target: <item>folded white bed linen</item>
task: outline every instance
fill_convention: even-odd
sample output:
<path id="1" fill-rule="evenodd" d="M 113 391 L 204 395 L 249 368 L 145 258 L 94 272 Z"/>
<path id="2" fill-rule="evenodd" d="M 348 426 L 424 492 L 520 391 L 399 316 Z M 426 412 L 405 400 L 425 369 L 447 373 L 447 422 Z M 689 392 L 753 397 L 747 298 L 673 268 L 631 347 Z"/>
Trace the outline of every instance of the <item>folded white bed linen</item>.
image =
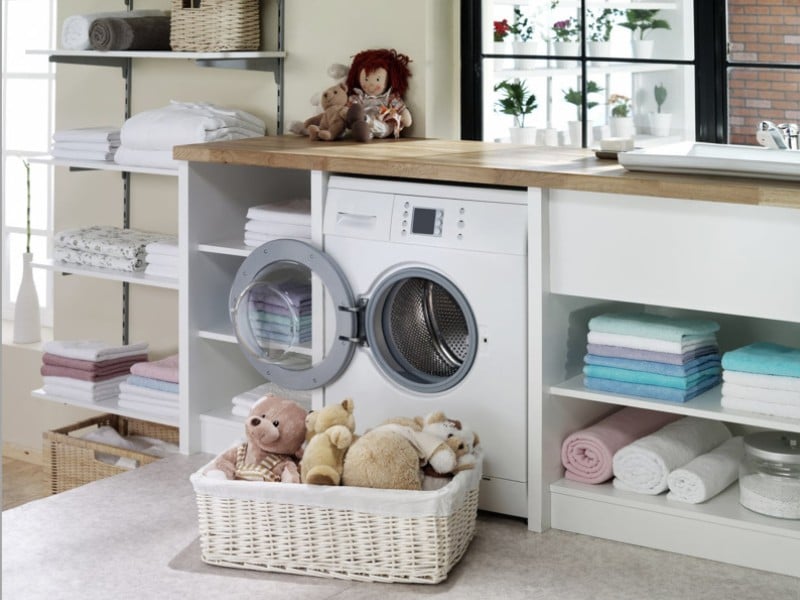
<path id="1" fill-rule="evenodd" d="M 670 472 L 689 463 L 694 458 L 709 451 L 731 437 L 730 431 L 722 422 L 691 417 L 685 417 L 666 425 L 657 431 L 635 441 L 617 451 L 613 457 L 614 488 L 645 494 L 655 495 L 668 490 L 667 478 Z"/>
<path id="2" fill-rule="evenodd" d="M 177 266 L 173 267 L 155 264 L 150 264 L 145 267 L 144 272 L 147 275 L 172 279 L 178 279 L 179 275 L 179 270 Z"/>
<path id="3" fill-rule="evenodd" d="M 250 207 L 246 214 L 246 218 L 259 221 L 263 221 L 284 223 L 311 226 L 310 207 L 310 198 L 295 198 L 285 202 L 273 203 Z"/>
<path id="4" fill-rule="evenodd" d="M 704 336 L 681 342 L 655 339 L 628 335 L 589 331 L 587 335 L 587 343 L 602 345 L 632 348 L 651 351 L 681 354 L 694 349 L 706 346 L 717 346 L 716 335 Z"/>
<path id="5" fill-rule="evenodd" d="M 147 167 L 154 168 L 177 169 L 182 161 L 174 160 L 172 149 L 160 150 L 142 150 L 134 149 L 124 146 L 120 146 L 116 151 L 113 159 L 115 163 L 124 166 Z"/>
<path id="6" fill-rule="evenodd" d="M 53 142 L 113 142 L 115 145 L 119 145 L 120 137 L 120 126 L 96 126 L 94 127 L 76 128 L 56 131 L 52 136 Z"/>
<path id="7" fill-rule="evenodd" d="M 126 382 L 119 383 L 120 393 L 123 393 L 135 395 L 140 398 L 144 398 L 164 402 L 177 404 L 179 400 L 179 394 L 155 389 L 148 387 L 131 384 Z"/>
<path id="8" fill-rule="evenodd" d="M 773 375 L 746 372 L 727 369 L 723 369 L 722 374 L 723 381 L 757 388 L 761 388 L 771 390 L 780 390 L 796 392 L 800 392 L 800 377 Z"/>
<path id="9" fill-rule="evenodd" d="M 52 149 L 56 149 L 70 151 L 107 152 L 113 152 L 119 145 L 119 140 L 114 141 L 58 141 L 53 143 L 51 147 Z"/>
<path id="10" fill-rule="evenodd" d="M 253 232 L 262 233 L 270 235 L 282 235 L 288 237 L 311 237 L 311 229 L 310 225 L 300 225 L 263 221 L 251 220 L 247 220 L 245 224 L 245 232 Z"/>
<path id="11" fill-rule="evenodd" d="M 64 149 L 55 145 L 51 148 L 50 153 L 54 158 L 58 158 L 74 160 L 105 161 L 113 162 L 116 152 L 115 150 L 78 150 Z"/>
<path id="12" fill-rule="evenodd" d="M 253 114 L 243 110 L 230 107 L 224 107 L 213 103 L 205 102 L 192 102 L 171 100 L 170 105 L 182 107 L 211 116 L 220 118 L 227 122 L 244 121 L 247 125 L 245 126 L 257 131 L 264 131 L 266 127 L 266 123 L 260 118 Z"/>
<path id="13" fill-rule="evenodd" d="M 178 264 L 178 255 L 170 255 L 154 253 L 147 251 L 145 258 L 146 263 L 177 268 Z"/>
<path id="14" fill-rule="evenodd" d="M 724 408 L 739 411 L 796 419 L 800 419 L 800 407 L 787 404 L 781 404 L 777 403 L 737 397 L 723 394 L 721 398 L 721 406 Z"/>
<path id="15" fill-rule="evenodd" d="M 148 342 L 140 342 L 124 345 L 115 345 L 99 340 L 53 340 L 43 343 L 44 352 L 75 359 L 94 361 L 100 361 L 139 355 L 147 351 L 148 347 Z"/>
<path id="16" fill-rule="evenodd" d="M 176 405 L 174 408 L 170 407 L 160 406 L 143 402 L 135 397 L 124 397 L 121 393 L 118 403 L 119 407 L 138 411 L 144 414 L 148 414 L 164 416 L 177 417 L 178 415 L 178 408 Z"/>
<path id="17" fill-rule="evenodd" d="M 710 451 L 695 458 L 684 466 L 674 470 L 669 474 L 667 480 L 669 489 L 667 499 L 693 504 L 705 502 L 720 493 L 733 483 L 738 480 L 740 463 L 742 457 L 744 453 L 742 437 L 738 436 L 729 439 Z"/>
<path id="18" fill-rule="evenodd" d="M 128 402 L 134 402 L 143 407 L 153 407 L 165 410 L 177 410 L 178 406 L 177 402 L 173 402 L 155 399 L 128 392 L 120 392 L 119 399 Z"/>
<path id="19" fill-rule="evenodd" d="M 139 10 L 102 12 L 72 15 L 66 17 L 63 23 L 61 33 L 61 48 L 69 50 L 90 50 L 91 46 L 89 32 L 92 22 L 99 18 L 123 18 L 153 16 L 170 16 L 170 11 L 142 9 Z"/>
<path id="20" fill-rule="evenodd" d="M 118 393 L 120 383 L 125 381 L 128 375 L 126 374 L 114 378 L 98 381 L 93 381 L 77 379 L 72 377 L 47 375 L 41 377 L 45 386 L 49 385 L 53 386 L 66 387 L 89 392 L 113 390 Z"/>
<path id="21" fill-rule="evenodd" d="M 178 257 L 179 251 L 177 240 L 173 242 L 154 242 L 147 244 L 146 249 L 147 254 L 156 254 L 168 256 Z"/>
<path id="22" fill-rule="evenodd" d="M 777 404 L 783 404 L 795 407 L 800 409 L 800 392 L 781 390 L 760 388 L 729 382 L 723 382 L 721 389 L 721 394 L 738 398 Z"/>
<path id="23" fill-rule="evenodd" d="M 114 388 L 110 389 L 94 390 L 95 391 L 78 389 L 73 387 L 63 386 L 52 384 L 44 384 L 43 389 L 45 393 L 65 399 L 86 402 L 100 402 L 114 398 L 118 395 L 118 389 Z"/>

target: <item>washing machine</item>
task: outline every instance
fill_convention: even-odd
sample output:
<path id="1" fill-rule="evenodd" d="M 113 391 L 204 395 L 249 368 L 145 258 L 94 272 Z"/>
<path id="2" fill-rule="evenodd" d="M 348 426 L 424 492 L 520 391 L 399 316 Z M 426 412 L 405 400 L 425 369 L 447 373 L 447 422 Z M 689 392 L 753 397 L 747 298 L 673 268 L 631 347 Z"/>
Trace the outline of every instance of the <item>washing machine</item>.
<path id="1" fill-rule="evenodd" d="M 256 249 L 240 266 L 230 292 L 230 310 L 236 334 L 249 361 L 266 378 L 288 389 L 321 389 L 323 405 L 349 398 L 354 400 L 357 431 L 362 432 L 393 416 L 423 416 L 439 409 L 477 432 L 485 455 L 479 508 L 515 516 L 527 517 L 527 192 L 519 190 L 434 184 L 339 176 L 330 176 L 324 201 L 322 249 L 297 240 L 274 240 Z"/>

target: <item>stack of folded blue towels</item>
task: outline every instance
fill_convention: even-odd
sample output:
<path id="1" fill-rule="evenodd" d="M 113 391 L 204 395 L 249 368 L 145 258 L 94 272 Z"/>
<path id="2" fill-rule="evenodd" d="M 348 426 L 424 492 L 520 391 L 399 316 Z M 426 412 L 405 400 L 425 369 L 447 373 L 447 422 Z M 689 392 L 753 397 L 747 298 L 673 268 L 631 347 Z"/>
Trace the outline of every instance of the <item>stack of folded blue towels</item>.
<path id="1" fill-rule="evenodd" d="M 584 384 L 588 389 L 676 402 L 684 402 L 717 385 L 721 380 L 721 360 L 716 336 L 719 326 L 716 322 L 705 319 L 681 319 L 645 313 L 610 313 L 594 317 L 589 322 L 587 353 L 584 359 Z"/>

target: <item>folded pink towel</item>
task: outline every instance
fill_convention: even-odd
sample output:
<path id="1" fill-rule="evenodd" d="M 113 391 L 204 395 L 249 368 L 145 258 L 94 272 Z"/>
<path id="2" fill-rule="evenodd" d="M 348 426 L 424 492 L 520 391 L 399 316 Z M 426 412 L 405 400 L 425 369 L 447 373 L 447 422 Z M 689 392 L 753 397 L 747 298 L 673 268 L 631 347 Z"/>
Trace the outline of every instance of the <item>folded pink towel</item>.
<path id="1" fill-rule="evenodd" d="M 95 372 L 55 365 L 42 364 L 40 371 L 41 376 L 48 376 L 67 377 L 84 381 L 102 381 L 124 375 L 129 374 L 129 368 L 125 366 L 101 372 Z"/>
<path id="2" fill-rule="evenodd" d="M 155 361 L 140 362 L 131 366 L 130 370 L 131 374 L 169 382 L 178 383 L 178 353 Z"/>
<path id="3" fill-rule="evenodd" d="M 101 372 L 120 367 L 128 368 L 135 363 L 148 360 L 147 352 L 128 357 L 98 361 L 91 361 L 67 357 L 49 353 L 42 354 L 42 361 L 44 364 L 61 366 L 93 372 Z"/>
<path id="4" fill-rule="evenodd" d="M 562 463 L 566 470 L 565 479 L 597 485 L 608 480 L 613 476 L 613 457 L 616 451 L 638 439 L 654 432 L 669 423 L 679 419 L 681 415 L 666 413 L 631 407 L 625 407 L 584 429 L 573 432 L 562 443 Z"/>

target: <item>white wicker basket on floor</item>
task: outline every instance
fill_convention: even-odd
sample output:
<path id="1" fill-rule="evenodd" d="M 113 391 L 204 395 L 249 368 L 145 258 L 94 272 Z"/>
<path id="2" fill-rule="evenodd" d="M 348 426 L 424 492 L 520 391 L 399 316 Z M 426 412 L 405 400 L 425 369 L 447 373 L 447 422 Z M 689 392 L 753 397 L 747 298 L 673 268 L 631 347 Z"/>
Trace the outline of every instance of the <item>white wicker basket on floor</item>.
<path id="1" fill-rule="evenodd" d="M 172 7 L 170 23 L 170 46 L 173 51 L 214 52 L 229 51 L 256 50 L 260 49 L 260 0 L 172 0 Z"/>
<path id="2" fill-rule="evenodd" d="M 475 532 L 480 476 L 480 460 L 476 469 L 459 473 L 447 486 L 435 491 L 380 490 L 351 487 L 337 487 L 221 480 L 205 477 L 202 469 L 191 476 L 197 499 L 202 560 L 212 565 L 361 581 L 423 583 L 441 583 L 464 554 Z"/>

